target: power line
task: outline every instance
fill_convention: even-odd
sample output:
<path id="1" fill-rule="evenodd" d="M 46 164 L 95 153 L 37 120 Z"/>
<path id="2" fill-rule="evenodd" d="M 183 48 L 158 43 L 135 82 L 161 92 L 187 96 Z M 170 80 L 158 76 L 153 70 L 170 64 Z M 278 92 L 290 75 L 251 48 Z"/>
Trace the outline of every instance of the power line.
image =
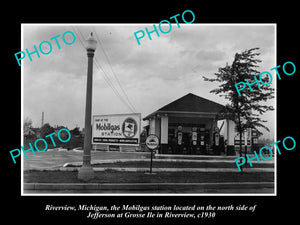
<path id="1" fill-rule="evenodd" d="M 104 79 L 106 82 L 111 88 L 117 97 L 129 108 L 131 112 L 135 112 L 134 111 L 127 103 L 122 97 L 118 91 L 111 82 L 107 76 L 106 74 L 104 77 Z M 101 67 L 96 59 L 95 57 L 95 63 L 96 67 L 100 70 L 100 67 L 102 71 L 105 75 L 105 73 L 102 67 Z"/>
<path id="2" fill-rule="evenodd" d="M 93 25 L 92 27 L 95 33 L 96 37 L 96 39 L 97 39 L 100 46 L 103 50 L 103 52 L 106 58 L 109 65 L 114 76 L 126 99 L 129 104 L 134 110 L 135 112 L 136 110 L 135 108 L 129 99 L 128 96 L 122 86 L 120 81 L 114 71 L 108 56 L 105 51 L 104 46 L 101 41 L 97 34 L 96 30 Z"/>
<path id="3" fill-rule="evenodd" d="M 84 43 L 83 43 L 82 39 L 84 39 L 83 35 L 81 40 L 80 35 L 79 37 L 78 32 L 75 30 L 77 30 L 75 26 L 70 26 L 74 29 L 73 30 L 78 38 L 79 38 L 81 44 L 84 49 L 85 49 Z M 80 31 L 79 31 L 81 35 L 82 35 Z"/>
<path id="4" fill-rule="evenodd" d="M 96 66 L 98 69 L 99 70 L 101 69 L 103 73 L 102 74 L 105 81 L 113 91 L 118 98 L 130 109 L 130 111 L 134 112 L 135 111 L 122 97 L 118 91 L 115 87 L 112 82 L 108 76 L 105 72 L 104 70 L 98 62 L 96 55 L 94 57 L 94 61 Z M 82 46 L 85 49 L 84 43 L 83 43 L 82 39 L 84 39 L 84 37 L 80 30 L 74 26 L 72 26 L 73 29 L 75 33 L 79 39 Z M 81 35 L 81 37 L 77 34 L 79 33 Z M 76 30 L 78 30 L 79 31 L 77 32 Z"/>
<path id="5" fill-rule="evenodd" d="M 99 71 L 100 70 L 100 68 L 103 73 L 103 77 L 104 79 L 107 83 L 113 90 L 113 91 L 117 91 L 113 85 L 113 83 L 112 83 L 107 75 L 104 70 L 98 62 L 95 56 L 94 58 L 95 64 Z M 82 46 L 83 46 L 84 50 L 85 49 L 84 44 L 82 40 L 83 38 L 84 40 L 84 37 L 79 29 L 78 30 L 79 34 L 80 32 L 81 38 L 77 35 L 78 36 Z M 75 33 L 77 33 L 76 30 Z M 74 28 L 76 28 L 75 26 Z"/>

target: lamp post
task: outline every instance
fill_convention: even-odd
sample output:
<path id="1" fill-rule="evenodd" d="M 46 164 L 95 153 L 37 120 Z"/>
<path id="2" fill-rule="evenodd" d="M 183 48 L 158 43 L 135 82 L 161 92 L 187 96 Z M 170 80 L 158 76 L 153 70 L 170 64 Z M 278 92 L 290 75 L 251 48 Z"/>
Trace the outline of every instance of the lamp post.
<path id="1" fill-rule="evenodd" d="M 92 32 L 91 35 L 86 41 L 86 47 L 88 59 L 87 78 L 86 100 L 85 115 L 85 128 L 84 143 L 83 160 L 83 164 L 78 173 L 78 179 L 84 180 L 86 181 L 91 179 L 94 178 L 94 172 L 91 166 L 91 135 L 92 129 L 91 125 L 92 103 L 92 97 L 93 75 L 93 59 L 94 53 L 96 49 L 97 42 L 94 38 Z"/>

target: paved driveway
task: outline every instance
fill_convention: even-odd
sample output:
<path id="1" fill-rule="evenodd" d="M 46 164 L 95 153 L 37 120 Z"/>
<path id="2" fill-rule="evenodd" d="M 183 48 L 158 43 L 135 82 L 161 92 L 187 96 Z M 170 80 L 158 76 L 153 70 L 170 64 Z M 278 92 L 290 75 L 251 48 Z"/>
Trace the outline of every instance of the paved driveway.
<path id="1" fill-rule="evenodd" d="M 66 163 L 77 162 L 81 162 L 83 153 L 82 152 L 68 151 L 64 152 L 64 151 L 48 151 L 44 152 L 36 152 L 36 155 L 34 155 L 30 152 L 27 152 L 27 159 L 23 158 L 23 164 L 25 170 L 32 169 L 43 169 L 58 168 L 62 166 Z M 150 153 L 146 152 L 104 152 L 96 151 L 98 152 L 93 151 L 91 156 L 92 160 L 96 160 L 119 159 L 144 159 L 150 157 Z"/>

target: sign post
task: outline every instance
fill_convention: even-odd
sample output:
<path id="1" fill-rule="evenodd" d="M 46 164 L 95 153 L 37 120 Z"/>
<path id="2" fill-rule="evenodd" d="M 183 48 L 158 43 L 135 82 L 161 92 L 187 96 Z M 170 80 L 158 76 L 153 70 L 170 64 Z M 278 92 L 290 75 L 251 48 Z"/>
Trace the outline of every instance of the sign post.
<path id="1" fill-rule="evenodd" d="M 152 168 L 153 154 L 153 150 L 151 150 L 151 154 L 150 167 L 150 174 L 152 174 Z"/>
<path id="2" fill-rule="evenodd" d="M 146 139 L 146 144 L 147 148 L 151 151 L 151 155 L 150 168 L 150 174 L 152 174 L 152 167 L 153 155 L 153 151 L 156 150 L 159 145 L 159 139 L 156 135 L 150 134 Z"/>

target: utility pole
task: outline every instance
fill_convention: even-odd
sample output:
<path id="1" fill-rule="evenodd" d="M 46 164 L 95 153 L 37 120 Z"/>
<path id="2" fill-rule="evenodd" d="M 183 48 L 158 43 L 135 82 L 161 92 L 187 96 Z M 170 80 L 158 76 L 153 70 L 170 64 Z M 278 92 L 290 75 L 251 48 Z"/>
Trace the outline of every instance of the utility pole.
<path id="1" fill-rule="evenodd" d="M 42 112 L 42 118 L 41 127 L 43 127 L 44 123 L 44 112 Z"/>

